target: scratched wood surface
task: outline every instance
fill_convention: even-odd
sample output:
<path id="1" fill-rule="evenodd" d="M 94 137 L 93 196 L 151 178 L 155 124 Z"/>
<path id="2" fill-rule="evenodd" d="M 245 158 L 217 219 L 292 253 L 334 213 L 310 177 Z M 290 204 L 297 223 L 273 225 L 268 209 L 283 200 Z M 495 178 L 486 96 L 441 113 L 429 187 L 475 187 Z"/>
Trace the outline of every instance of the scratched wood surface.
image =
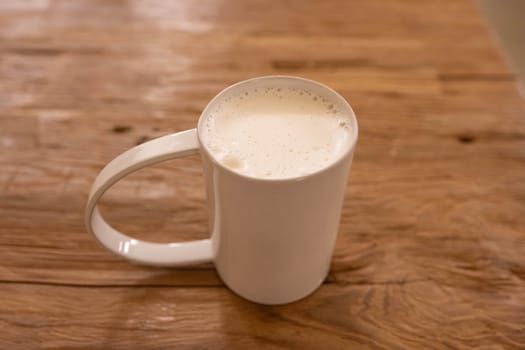
<path id="1" fill-rule="evenodd" d="M 136 0 L 104 1 L 2 0 L 0 8 L 0 349 L 291 349 L 525 349 L 525 104 L 518 94 L 516 77 L 505 64 L 501 53 L 473 2 L 465 0 L 393 1 L 170 1 Z M 317 80 L 336 88 L 355 108 L 360 124 L 360 138 L 350 179 L 331 270 L 325 284 L 310 297 L 290 305 L 270 307 L 244 301 L 225 288 L 210 264 L 174 270 L 132 265 L 101 248 L 84 230 L 82 214 L 90 184 L 103 165 L 121 152 L 148 139 L 195 126 L 201 109 L 219 90 L 239 80 L 265 74 L 294 74 Z M 111 223 L 137 237 L 162 242 L 207 237 L 207 229 L 202 172 L 198 157 L 169 162 L 131 175 L 105 195 L 102 209 Z"/>

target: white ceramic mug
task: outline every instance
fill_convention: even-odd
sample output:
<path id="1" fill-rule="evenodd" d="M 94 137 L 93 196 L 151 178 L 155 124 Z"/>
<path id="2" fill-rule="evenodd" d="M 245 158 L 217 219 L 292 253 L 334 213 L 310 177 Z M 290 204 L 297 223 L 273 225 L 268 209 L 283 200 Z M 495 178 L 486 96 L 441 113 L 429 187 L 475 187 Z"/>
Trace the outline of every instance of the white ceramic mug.
<path id="1" fill-rule="evenodd" d="M 328 273 L 339 224 L 346 184 L 358 133 L 357 121 L 349 104 L 333 90 L 319 83 L 301 78 L 285 76 L 267 76 L 239 82 L 220 92 L 205 108 L 199 120 L 197 128 L 161 137 L 132 148 L 112 160 L 97 177 L 90 192 L 85 215 L 87 229 L 109 250 L 126 258 L 141 263 L 164 266 L 177 266 L 208 262 L 213 262 L 224 283 L 237 294 L 251 301 L 266 304 L 281 304 L 295 301 L 309 294 L 319 287 Z M 267 87 L 286 87 L 305 88 L 338 104 L 343 112 L 350 116 L 352 139 L 343 153 L 333 164 L 308 175 L 287 179 L 271 179 L 250 177 L 234 172 L 220 164 L 202 141 L 203 120 L 218 101 L 227 95 L 241 93 L 245 90 Z M 129 173 L 152 164 L 197 153 L 201 154 L 204 166 L 207 188 L 207 199 L 211 215 L 210 220 L 211 238 L 195 241 L 163 244 L 147 242 L 131 238 L 110 226 L 103 218 L 97 208 L 97 202 L 107 189 Z"/>

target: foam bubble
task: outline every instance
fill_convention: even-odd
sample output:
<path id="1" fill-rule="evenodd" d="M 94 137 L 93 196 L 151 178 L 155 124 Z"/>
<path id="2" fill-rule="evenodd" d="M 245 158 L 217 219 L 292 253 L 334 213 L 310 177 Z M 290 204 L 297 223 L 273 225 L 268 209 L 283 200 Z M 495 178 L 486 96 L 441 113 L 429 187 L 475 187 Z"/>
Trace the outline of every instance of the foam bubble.
<path id="1" fill-rule="evenodd" d="M 243 164 L 243 162 L 242 158 L 232 154 L 227 154 L 222 157 L 222 161 L 225 166 L 232 169 L 241 169 Z"/>

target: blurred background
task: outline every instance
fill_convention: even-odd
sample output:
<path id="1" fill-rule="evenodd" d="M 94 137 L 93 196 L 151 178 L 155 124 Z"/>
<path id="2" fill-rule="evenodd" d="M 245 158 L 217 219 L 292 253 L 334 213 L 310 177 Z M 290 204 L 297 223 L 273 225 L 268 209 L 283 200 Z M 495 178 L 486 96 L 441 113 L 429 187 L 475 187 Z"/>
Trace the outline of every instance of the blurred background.
<path id="1" fill-rule="evenodd" d="M 477 0 L 477 1 L 484 13 L 489 19 L 496 38 L 500 42 L 502 47 L 508 58 L 508 63 L 519 76 L 520 82 L 520 91 L 522 96 L 525 96 L 525 1 L 521 0 Z"/>

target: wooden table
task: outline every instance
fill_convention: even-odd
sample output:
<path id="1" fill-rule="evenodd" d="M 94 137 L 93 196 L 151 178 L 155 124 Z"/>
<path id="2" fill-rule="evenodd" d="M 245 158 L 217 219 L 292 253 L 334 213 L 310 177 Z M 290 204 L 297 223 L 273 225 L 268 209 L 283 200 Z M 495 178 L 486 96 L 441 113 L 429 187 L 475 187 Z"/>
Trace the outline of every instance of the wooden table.
<path id="1" fill-rule="evenodd" d="M 1 0 L 0 11 L 0 349 L 512 349 L 525 348 L 525 104 L 518 94 L 516 77 L 508 69 L 475 4 L 468 0 L 392 1 L 173 1 L 131 0 L 125 1 Z M 235 81 L 266 74 L 294 74 L 317 80 L 336 88 L 354 106 L 360 122 L 360 138 L 350 179 L 330 275 L 321 289 L 300 302 L 273 307 L 254 304 L 237 297 L 223 285 L 211 265 L 177 269 L 150 268 L 129 263 L 102 249 L 84 230 L 83 211 L 89 187 L 103 165 L 123 151 L 150 138 L 194 127 L 202 108 L 220 90 Z M 199 157 L 170 162 L 133 174 L 105 195 L 102 211 L 117 228 L 143 239 L 167 241 L 208 237 L 204 187 Z"/>

